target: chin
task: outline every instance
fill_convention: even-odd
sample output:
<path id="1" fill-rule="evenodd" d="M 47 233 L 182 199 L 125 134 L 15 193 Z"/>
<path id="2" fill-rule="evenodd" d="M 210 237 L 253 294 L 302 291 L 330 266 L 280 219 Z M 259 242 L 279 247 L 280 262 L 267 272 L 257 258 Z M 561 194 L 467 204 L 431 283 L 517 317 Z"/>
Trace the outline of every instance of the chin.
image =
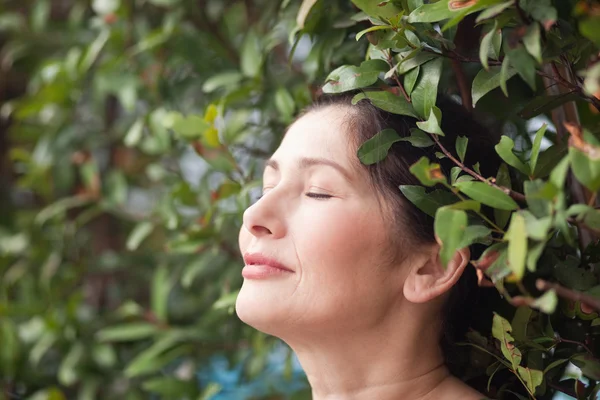
<path id="1" fill-rule="evenodd" d="M 285 303 L 281 301 L 283 295 L 276 293 L 280 291 L 270 289 L 263 287 L 260 283 L 245 280 L 236 301 L 235 311 L 240 320 L 258 330 L 271 335 L 278 336 L 285 325 L 286 319 L 289 319 L 290 315 Z"/>

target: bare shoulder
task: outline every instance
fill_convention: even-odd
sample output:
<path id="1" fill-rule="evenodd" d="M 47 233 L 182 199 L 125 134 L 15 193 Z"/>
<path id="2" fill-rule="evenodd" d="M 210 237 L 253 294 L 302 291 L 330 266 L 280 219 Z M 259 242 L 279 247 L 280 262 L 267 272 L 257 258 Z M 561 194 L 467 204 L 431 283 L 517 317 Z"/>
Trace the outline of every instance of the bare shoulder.
<path id="1" fill-rule="evenodd" d="M 477 400 L 490 399 L 458 379 L 454 377 L 448 377 L 445 382 L 441 385 L 439 394 L 437 397 L 438 400 Z"/>

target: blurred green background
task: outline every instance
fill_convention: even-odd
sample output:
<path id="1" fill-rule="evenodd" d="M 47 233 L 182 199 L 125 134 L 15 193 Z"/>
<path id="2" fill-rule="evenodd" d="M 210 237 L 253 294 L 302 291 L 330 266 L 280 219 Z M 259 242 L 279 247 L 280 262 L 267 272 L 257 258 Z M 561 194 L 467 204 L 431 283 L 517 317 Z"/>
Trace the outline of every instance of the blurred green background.
<path id="1" fill-rule="evenodd" d="M 239 322 L 232 308 L 242 280 L 237 238 L 243 211 L 261 191 L 262 161 L 273 149 L 295 112 L 310 102 L 317 83 L 323 81 L 332 63 L 359 62 L 366 46 L 347 36 L 356 22 L 349 18 L 357 12 L 350 2 L 322 2 L 311 11 L 321 16 L 305 29 L 313 35 L 300 40 L 294 56 L 289 58 L 298 33 L 299 1 L 247 0 L 222 1 L 158 0 L 2 0 L 0 12 L 0 398 L 67 399 L 120 398 L 188 398 L 192 399 L 283 398 L 307 386 L 288 349 Z M 235 389 L 237 394 L 214 396 Z"/>

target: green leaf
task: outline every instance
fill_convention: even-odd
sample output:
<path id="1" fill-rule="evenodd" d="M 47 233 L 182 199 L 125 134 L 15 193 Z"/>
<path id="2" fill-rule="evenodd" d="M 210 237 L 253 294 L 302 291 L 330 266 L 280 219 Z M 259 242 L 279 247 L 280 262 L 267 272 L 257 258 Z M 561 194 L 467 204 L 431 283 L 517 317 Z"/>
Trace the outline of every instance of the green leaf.
<path id="1" fill-rule="evenodd" d="M 238 290 L 228 293 L 225 294 L 218 299 L 213 305 L 213 309 L 223 309 L 227 308 L 232 307 L 234 306 L 239 292 Z"/>
<path id="2" fill-rule="evenodd" d="M 417 119 L 413 106 L 402 96 L 398 96 L 386 91 L 372 91 L 368 92 L 363 92 L 359 93 L 353 97 L 352 102 L 353 105 L 366 98 L 370 100 L 373 105 L 385 111 L 396 114 L 409 116 Z"/>
<path id="3" fill-rule="evenodd" d="M 488 8 L 483 11 L 477 16 L 476 23 L 479 23 L 487 19 L 493 18 L 499 15 L 505 10 L 513 5 L 515 0 L 509 0 L 511 1 L 506 1 Z"/>
<path id="4" fill-rule="evenodd" d="M 212 76 L 205 81 L 201 89 L 206 93 L 210 93 L 218 89 L 228 87 L 232 87 L 238 85 L 243 78 L 243 76 L 240 72 L 236 71 L 229 71 L 227 72 L 223 72 Z"/>
<path id="5" fill-rule="evenodd" d="M 142 388 L 146 391 L 163 396 L 160 398 L 192 398 L 196 386 L 194 382 L 187 380 L 183 380 L 170 376 L 163 377 L 151 378 L 142 382 Z"/>
<path id="6" fill-rule="evenodd" d="M 415 163 L 409 169 L 412 174 L 419 179 L 422 184 L 429 187 L 433 186 L 438 183 L 447 181 L 445 177 L 441 172 L 440 165 L 435 163 L 431 164 L 427 157 L 423 156 Z"/>
<path id="7" fill-rule="evenodd" d="M 492 39 L 494 38 L 498 28 L 497 27 L 498 25 L 496 20 L 493 27 L 484 35 L 481 41 L 479 52 L 479 57 L 482 64 L 485 70 L 489 70 L 488 55 L 492 46 Z"/>
<path id="8" fill-rule="evenodd" d="M 464 163 L 465 156 L 467 148 L 468 142 L 468 138 L 464 136 L 457 136 L 455 145 L 457 154 L 461 162 Z"/>
<path id="9" fill-rule="evenodd" d="M 461 210 L 473 210 L 471 211 L 479 212 L 482 204 L 474 200 L 461 200 L 461 201 L 454 203 L 448 207 Z"/>
<path id="10" fill-rule="evenodd" d="M 454 185 L 460 175 L 460 174 L 462 171 L 462 169 L 460 167 L 456 166 L 451 168 L 451 184 Z"/>
<path id="11" fill-rule="evenodd" d="M 312 8 L 317 1 L 318 0 L 303 0 L 297 15 L 296 18 L 296 23 L 299 29 L 303 29 L 305 24 L 306 19 Z"/>
<path id="12" fill-rule="evenodd" d="M 596 230 L 600 232 L 600 210 L 592 209 L 588 210 L 583 216 L 583 222 L 586 226 Z"/>
<path id="13" fill-rule="evenodd" d="M 545 241 L 547 238 L 548 232 L 552 225 L 552 217 L 548 215 L 537 219 L 530 211 L 526 210 L 521 212 L 525 220 L 527 228 L 527 236 L 532 239 L 536 240 Z"/>
<path id="14" fill-rule="evenodd" d="M 485 95 L 494 89 L 502 85 L 502 83 L 514 76 L 518 72 L 513 69 L 509 69 L 503 74 L 502 68 L 493 66 L 489 68 L 489 70 L 482 69 L 476 76 L 473 81 L 472 88 L 473 105 L 475 106 L 478 101 Z M 507 96 L 506 90 L 504 91 Z"/>
<path id="15" fill-rule="evenodd" d="M 538 370 L 533 369 L 520 366 L 518 366 L 517 371 L 522 380 L 526 383 L 527 388 L 530 393 L 534 393 L 537 387 L 542 384 L 543 378 L 543 372 Z"/>
<path id="16" fill-rule="evenodd" d="M 280 87 L 275 94 L 275 105 L 278 111 L 283 115 L 286 120 L 290 120 L 295 112 L 296 105 L 294 100 L 290 93 L 284 87 Z"/>
<path id="17" fill-rule="evenodd" d="M 77 382 L 79 378 L 80 373 L 77 368 L 77 367 L 84 355 L 85 350 L 83 346 L 80 342 L 76 342 L 71 348 L 60 364 L 57 376 L 58 380 L 61 384 L 66 386 L 70 386 Z"/>
<path id="18" fill-rule="evenodd" d="M 455 195 L 447 191 L 441 190 L 435 190 L 431 192 L 427 192 L 423 186 L 411 185 L 400 185 L 400 190 L 407 199 L 418 208 L 430 216 L 434 217 L 438 208 L 454 203 L 456 199 Z"/>
<path id="19" fill-rule="evenodd" d="M 530 159 L 529 164 L 529 171 L 535 171 L 536 166 L 539 154 L 540 148 L 541 143 L 547 128 L 547 124 L 543 124 L 541 128 L 536 132 L 532 147 Z"/>
<path id="20" fill-rule="evenodd" d="M 419 148 L 432 146 L 434 143 L 429 135 L 419 129 L 415 128 L 410 128 L 411 136 L 407 137 L 401 138 L 401 141 L 407 141 L 411 143 L 415 147 L 419 147 Z"/>
<path id="21" fill-rule="evenodd" d="M 408 22 L 411 23 L 436 22 L 451 18 L 455 16 L 457 12 L 450 9 L 448 5 L 449 0 L 442 0 L 435 3 L 429 4 L 425 4 L 419 7 L 412 12 L 408 17 Z"/>
<path id="22" fill-rule="evenodd" d="M 567 154 L 567 147 L 563 145 L 554 145 L 539 154 L 538 161 L 536 167 L 536 169 L 533 174 L 533 177 L 538 178 L 543 178 L 547 176 L 552 172 L 555 167 L 564 159 Z M 568 166 L 568 162 L 566 165 Z"/>
<path id="23" fill-rule="evenodd" d="M 525 82 L 535 91 L 536 87 L 536 65 L 534 60 L 523 46 L 520 46 L 506 51 L 507 57 L 510 57 L 510 64 L 518 73 Z"/>
<path id="24" fill-rule="evenodd" d="M 394 17 L 399 14 L 403 12 L 403 10 L 395 5 L 392 1 L 386 1 L 382 2 L 369 0 L 352 0 L 352 3 L 361 10 L 371 17 L 388 19 Z"/>
<path id="25" fill-rule="evenodd" d="M 126 147 L 133 147 L 137 145 L 140 141 L 142 137 L 143 133 L 144 123 L 144 119 L 138 118 L 135 122 L 129 129 L 126 134 L 123 141 Z"/>
<path id="26" fill-rule="evenodd" d="M 246 76 L 252 78 L 257 77 L 261 70 L 264 58 L 264 54 L 260 40 L 255 31 L 251 29 L 245 33 L 240 56 L 240 65 L 242 73 Z"/>
<path id="27" fill-rule="evenodd" d="M 499 156 L 509 165 L 517 169 L 527 176 L 531 174 L 529 167 L 518 158 L 512 151 L 514 147 L 514 143 L 512 139 L 508 136 L 502 135 L 499 143 L 494 147 Z"/>
<path id="28" fill-rule="evenodd" d="M 458 246 L 458 248 L 464 248 L 482 239 L 488 238 L 492 231 L 488 227 L 481 225 L 470 225 L 466 227 L 462 240 Z"/>
<path id="29" fill-rule="evenodd" d="M 489 206 L 492 207 L 504 210 L 514 210 L 518 208 L 517 203 L 508 195 L 501 190 L 495 187 L 493 187 L 483 182 L 473 181 L 464 181 L 458 182 L 453 185 L 458 188 L 462 192 L 473 199 Z"/>
<path id="30" fill-rule="evenodd" d="M 444 134 L 441 129 L 441 120 L 442 116 L 441 114 L 441 110 L 435 106 L 432 106 L 428 120 L 424 122 L 420 121 L 416 123 L 417 127 L 424 131 L 428 133 L 437 135 L 444 136 Z"/>
<path id="31" fill-rule="evenodd" d="M 446 207 L 442 207 L 437 210 L 435 217 L 434 228 L 435 234 L 442 243 L 440 251 L 440 259 L 443 267 L 446 267 L 460 246 L 467 226 L 467 213 L 461 210 L 457 210 Z"/>
<path id="32" fill-rule="evenodd" d="M 515 371 L 520 364 L 522 359 L 522 352 L 513 344 L 514 340 L 511 334 L 512 328 L 509 322 L 498 314 L 494 312 L 492 330 L 492 334 L 496 339 L 500 341 L 501 349 L 503 355 L 511 364 Z"/>
<path id="33" fill-rule="evenodd" d="M 182 138 L 190 141 L 200 139 L 202 138 L 204 134 L 211 126 L 210 122 L 205 121 L 204 117 L 197 115 L 192 115 L 184 116 L 178 113 L 173 113 L 168 115 L 169 119 L 166 126 L 171 128 L 174 132 Z"/>
<path id="34" fill-rule="evenodd" d="M 594 380 L 600 380 L 600 362 L 598 359 L 587 353 L 577 355 L 571 358 L 571 362 L 576 366 L 579 367 L 584 375 Z"/>
<path id="35" fill-rule="evenodd" d="M 422 118 L 426 118 L 430 116 L 431 110 L 434 106 L 437 98 L 438 86 L 440 80 L 442 69 L 442 59 L 438 58 L 421 65 L 421 72 L 419 78 L 411 96 L 413 106 L 418 115 Z"/>
<path id="36" fill-rule="evenodd" d="M 566 92 L 561 94 L 548 96 L 548 95 L 539 96 L 530 101 L 519 113 L 519 116 L 525 119 L 529 119 L 543 113 L 547 113 L 560 106 L 565 103 L 578 100 L 580 98 L 578 93 L 572 92 Z"/>
<path id="37" fill-rule="evenodd" d="M 124 324 L 111 326 L 102 329 L 96 333 L 96 338 L 102 342 L 115 342 L 136 341 L 150 337 L 159 332 L 159 330 L 156 325 L 145 322 L 133 322 Z"/>
<path id="38" fill-rule="evenodd" d="M 159 321 L 166 322 L 168 314 L 168 300 L 174 281 L 169 275 L 169 270 L 166 266 L 162 265 L 157 267 L 152 281 L 151 298 L 151 302 L 152 310 L 155 316 Z"/>
<path id="39" fill-rule="evenodd" d="M 357 155 L 360 161 L 365 165 L 369 165 L 374 164 L 384 159 L 387 155 L 389 150 L 394 143 L 400 141 L 401 137 L 397 134 L 395 130 L 388 128 L 381 131 L 371 138 L 362 144 L 358 150 Z"/>
<path id="40" fill-rule="evenodd" d="M 580 33 L 585 37 L 589 39 L 594 42 L 596 46 L 600 46 L 600 29 L 598 29 L 598 25 L 600 21 L 600 17 L 599 19 L 597 15 L 590 18 L 590 17 L 580 20 L 578 25 Z"/>
<path id="41" fill-rule="evenodd" d="M 552 314 L 555 310 L 558 303 L 558 298 L 554 290 L 550 290 L 546 292 L 532 303 L 531 307 L 538 309 L 543 312 L 547 314 Z"/>
<path id="42" fill-rule="evenodd" d="M 412 69 L 404 74 L 404 86 L 405 90 L 409 96 L 410 96 L 415 86 L 419 76 L 420 70 L 420 66 L 416 66 L 418 67 Z"/>
<path id="43" fill-rule="evenodd" d="M 135 358 L 130 362 L 125 370 L 125 376 L 131 378 L 144 374 L 156 371 L 163 367 L 170 362 L 186 354 L 189 354 L 190 349 L 184 346 L 172 348 L 181 341 L 181 335 L 176 331 L 171 331 L 152 344 L 151 346 L 137 354 Z"/>
<path id="44" fill-rule="evenodd" d="M 373 31 L 384 30 L 388 30 L 392 28 L 391 26 L 387 25 L 376 25 L 365 29 L 361 31 L 356 34 L 356 41 L 360 40 L 361 37 L 365 35 L 365 34 Z"/>
<path id="45" fill-rule="evenodd" d="M 540 64 L 542 63 L 542 53 L 541 44 L 540 29 L 539 24 L 535 23 L 529 25 L 527 32 L 523 38 L 523 43 L 528 53 Z"/>
<path id="46" fill-rule="evenodd" d="M 510 58 L 506 53 L 500 69 L 499 78 L 499 85 L 502 91 L 507 98 L 508 96 L 508 91 L 506 82 L 513 76 L 515 75 L 516 71 L 510 67 Z"/>
<path id="47" fill-rule="evenodd" d="M 105 192 L 107 200 L 112 204 L 117 205 L 122 205 L 126 202 L 127 198 L 127 181 L 122 171 L 114 169 L 108 173 L 104 187 Z"/>
<path id="48" fill-rule="evenodd" d="M 569 159 L 572 171 L 578 181 L 591 191 L 594 192 L 600 190 L 600 149 L 591 146 L 588 154 L 574 147 L 569 147 Z"/>
<path id="49" fill-rule="evenodd" d="M 520 213 L 514 213 L 508 230 L 505 235 L 504 238 L 508 240 L 508 260 L 510 269 L 514 274 L 517 280 L 521 280 L 524 274 L 526 261 L 527 249 L 527 233 L 525 219 Z"/>
<path id="50" fill-rule="evenodd" d="M 402 60 L 396 65 L 396 71 L 399 75 L 403 75 L 409 72 L 434 59 L 439 58 L 439 56 L 428 52 L 424 52 L 420 48 L 410 51 L 406 57 L 401 56 L 405 53 L 401 53 L 397 56 Z"/>
<path id="51" fill-rule="evenodd" d="M 154 225 L 149 221 L 143 221 L 138 223 L 131 232 L 126 242 L 126 248 L 131 251 L 136 250 L 144 239 L 153 231 Z"/>
<path id="52" fill-rule="evenodd" d="M 384 61 L 380 60 L 369 60 L 363 62 L 359 67 L 350 65 L 345 65 L 338 68 L 331 72 L 326 79 L 327 83 L 323 87 L 323 93 L 340 93 L 369 86 L 375 83 L 378 79 L 379 74 L 384 71 L 387 71 L 388 67 Z"/>

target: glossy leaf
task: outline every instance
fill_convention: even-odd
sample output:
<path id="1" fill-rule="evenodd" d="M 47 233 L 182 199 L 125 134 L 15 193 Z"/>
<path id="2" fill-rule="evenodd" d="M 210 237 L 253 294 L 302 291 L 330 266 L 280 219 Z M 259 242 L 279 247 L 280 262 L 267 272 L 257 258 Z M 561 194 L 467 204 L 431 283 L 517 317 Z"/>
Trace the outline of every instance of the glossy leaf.
<path id="1" fill-rule="evenodd" d="M 438 58 L 421 65 L 421 71 L 416 85 L 412 93 L 411 97 L 414 109 L 419 116 L 424 119 L 429 117 L 431 112 L 432 107 L 434 107 L 436 101 L 438 88 L 442 70 L 442 60 Z"/>
<path id="2" fill-rule="evenodd" d="M 536 166 L 539 154 L 541 143 L 547 128 L 546 123 L 536 132 L 533 144 L 529 164 L 529 171 L 535 171 Z"/>
<path id="3" fill-rule="evenodd" d="M 418 208 L 430 216 L 434 217 L 438 208 L 454 203 L 456 199 L 455 195 L 447 191 L 439 190 L 435 190 L 431 192 L 426 192 L 426 190 L 423 186 L 407 185 L 400 185 L 400 190 L 405 197 Z"/>
<path id="4" fill-rule="evenodd" d="M 405 141 L 410 142 L 413 146 L 418 147 L 428 147 L 434 145 L 433 141 L 428 134 L 416 128 L 412 128 L 410 136 L 405 138 L 401 138 L 401 141 Z"/>
<path id="5" fill-rule="evenodd" d="M 504 237 L 504 238 L 508 240 L 508 258 L 509 266 L 515 276 L 516 279 L 520 281 L 523 277 L 525 269 L 528 243 L 527 242 L 527 230 L 524 217 L 518 213 L 514 213 L 510 223 L 509 228 Z"/>
<path id="6" fill-rule="evenodd" d="M 463 136 L 459 136 L 456 138 L 456 142 L 455 146 L 456 148 L 456 152 L 460 160 L 460 161 L 464 163 L 466 151 L 467 151 L 468 139 L 468 137 Z"/>
<path id="7" fill-rule="evenodd" d="M 417 177 L 422 184 L 429 187 L 434 185 L 438 183 L 445 182 L 446 178 L 441 171 L 439 164 L 433 163 L 432 165 L 427 157 L 421 157 L 418 161 L 411 166 L 409 170 L 416 177 Z"/>
<path id="8" fill-rule="evenodd" d="M 516 74 L 516 70 L 510 69 L 503 73 L 502 68 L 496 67 L 490 67 L 488 71 L 482 69 L 476 76 L 473 81 L 472 92 L 473 104 L 476 105 L 479 100 L 485 95 L 494 89 L 502 85 L 502 83 L 514 76 Z"/>
<path id="9" fill-rule="evenodd" d="M 522 353 L 514 344 L 514 339 L 511 334 L 512 328 L 509 322 L 498 314 L 494 313 L 492 328 L 492 335 L 500 342 L 502 354 L 511 364 L 515 371 L 520 364 L 522 359 Z"/>
<path id="10" fill-rule="evenodd" d="M 356 104 L 363 99 L 369 99 L 372 104 L 381 109 L 395 114 L 404 115 L 416 118 L 418 118 L 411 104 L 402 96 L 398 96 L 386 91 L 372 91 L 368 92 L 363 92 L 356 94 L 352 100 L 352 104 Z"/>
<path id="11" fill-rule="evenodd" d="M 496 151 L 505 162 L 515 168 L 522 172 L 523 174 L 528 175 L 531 173 L 530 168 L 513 153 L 514 143 L 512 139 L 507 136 L 503 135 L 499 143 L 495 147 Z"/>
<path id="12" fill-rule="evenodd" d="M 374 164 L 384 159 L 387 155 L 389 150 L 394 143 L 400 141 L 401 137 L 392 129 L 385 129 L 374 136 L 362 144 L 358 150 L 357 155 L 361 162 L 366 165 Z"/>
<path id="13" fill-rule="evenodd" d="M 442 243 L 440 251 L 440 258 L 442 266 L 446 267 L 448 263 L 452 258 L 462 242 L 467 224 L 467 216 L 465 212 L 461 210 L 457 210 L 446 207 L 442 207 L 437 210 L 435 217 L 434 231 L 436 235 Z"/>
<path id="14" fill-rule="evenodd" d="M 441 119 L 442 117 L 441 112 L 438 107 L 433 106 L 430 111 L 430 115 L 426 121 L 420 121 L 416 123 L 417 127 L 424 131 L 428 133 L 443 136 L 445 135 L 441 129 Z"/>
<path id="15" fill-rule="evenodd" d="M 504 210 L 513 210 L 518 208 L 517 203 L 509 196 L 499 189 L 491 186 L 483 182 L 469 181 L 465 181 L 461 182 L 457 182 L 454 186 L 460 190 L 463 193 L 475 200 L 492 207 Z"/>
<path id="16" fill-rule="evenodd" d="M 591 153 L 587 154 L 580 150 L 573 147 L 569 148 L 569 160 L 573 173 L 578 181 L 582 183 L 586 187 L 593 192 L 600 190 L 600 151 L 594 147 Z"/>

